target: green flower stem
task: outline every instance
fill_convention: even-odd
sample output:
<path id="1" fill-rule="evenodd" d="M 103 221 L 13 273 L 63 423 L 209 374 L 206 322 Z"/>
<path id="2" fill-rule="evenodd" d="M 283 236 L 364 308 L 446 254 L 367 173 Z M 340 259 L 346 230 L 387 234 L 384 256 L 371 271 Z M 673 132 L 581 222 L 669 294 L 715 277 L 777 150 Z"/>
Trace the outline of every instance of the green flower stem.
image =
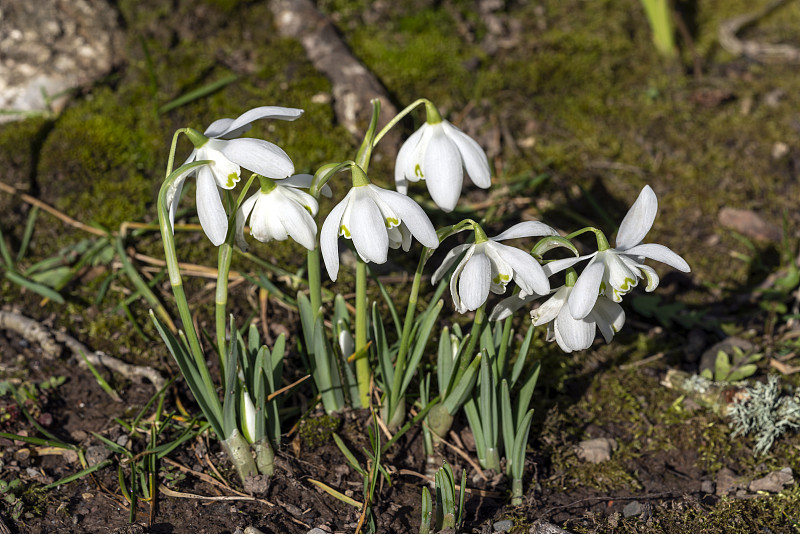
<path id="1" fill-rule="evenodd" d="M 459 363 L 459 368 L 457 372 L 459 377 L 465 372 L 473 356 L 473 352 L 485 322 L 485 309 L 486 303 L 484 302 L 475 312 L 469 343 Z"/>
<path id="2" fill-rule="evenodd" d="M 228 284 L 233 252 L 233 244 L 235 237 L 235 215 L 252 183 L 258 175 L 253 174 L 243 188 L 233 209 L 229 222 L 225 242 L 220 245 L 218 252 L 218 269 L 215 304 L 216 337 L 221 371 L 221 381 L 225 384 L 226 331 L 226 309 L 228 298 Z"/>
<path id="3" fill-rule="evenodd" d="M 195 361 L 195 365 L 200 375 L 209 405 L 213 413 L 209 419 L 218 435 L 222 435 L 219 424 L 222 420 L 222 408 L 216 393 L 216 388 L 209 373 L 197 334 L 193 326 L 192 319 L 183 285 L 175 247 L 173 232 L 169 216 L 169 208 L 166 203 L 166 193 L 171 184 L 182 174 L 177 172 L 171 172 L 162 185 L 158 196 L 157 209 L 162 238 L 164 245 L 166 263 L 169 274 L 171 287 L 175 298 L 180 318 L 183 324 L 190 351 Z M 203 160 L 191 163 L 183 167 L 184 171 L 188 168 L 200 167 L 211 162 Z"/>
<path id="4" fill-rule="evenodd" d="M 565 237 L 565 239 L 570 240 L 584 233 L 590 232 L 594 233 L 597 241 L 597 246 L 599 252 L 610 249 L 610 245 L 604 233 L 600 230 L 596 228 L 592 227 L 585 227 L 570 234 Z"/>
<path id="5" fill-rule="evenodd" d="M 388 132 L 388 131 L 407 115 L 417 107 L 422 104 L 430 105 L 430 101 L 424 98 L 420 98 L 409 105 L 401 111 L 391 120 L 387 123 L 375 137 L 373 143 L 373 148 Z"/>
<path id="6" fill-rule="evenodd" d="M 364 139 L 356 157 L 356 164 L 363 169 L 366 174 L 369 164 L 371 157 L 372 150 L 375 144 L 375 132 L 377 128 L 380 111 L 380 99 L 373 99 L 371 102 L 373 106 L 373 110 L 370 123 Z"/>
<path id="7" fill-rule="evenodd" d="M 172 172 L 174 163 L 174 159 L 178 137 L 182 133 L 189 135 L 191 128 L 183 128 L 176 130 L 173 136 L 171 147 L 169 155 L 166 174 L 167 179 Z"/>
<path id="8" fill-rule="evenodd" d="M 222 383 L 225 383 L 225 354 L 227 354 L 226 347 L 226 309 L 228 298 L 228 278 L 232 260 L 233 248 L 228 239 L 220 245 L 218 252 L 218 270 L 216 290 L 215 307 L 216 336 L 220 363 L 221 377 Z M 229 235 L 233 233 L 229 231 Z"/>
<path id="9" fill-rule="evenodd" d="M 400 397 L 404 392 L 400 392 L 406 371 L 406 362 L 411 332 L 414 320 L 423 270 L 426 263 L 426 254 L 422 253 L 416 269 L 409 298 L 401 336 L 400 344 L 394 367 L 394 377 L 392 387 L 389 393 L 388 413 L 387 418 L 392 419 L 399 404 Z"/>
<path id="10" fill-rule="evenodd" d="M 321 283 L 321 264 L 319 246 L 311 250 L 307 250 L 307 263 L 309 294 L 312 312 L 315 319 L 320 310 L 322 304 Z"/>
<path id="11" fill-rule="evenodd" d="M 367 311 L 368 305 L 366 292 L 367 270 L 366 264 L 359 256 L 357 260 L 356 279 L 356 294 L 355 345 L 356 352 L 358 352 L 367 345 Z M 359 394 L 359 399 L 361 407 L 369 407 L 369 391 L 370 371 L 369 360 L 367 354 L 365 354 L 356 360 L 356 371 Z"/>

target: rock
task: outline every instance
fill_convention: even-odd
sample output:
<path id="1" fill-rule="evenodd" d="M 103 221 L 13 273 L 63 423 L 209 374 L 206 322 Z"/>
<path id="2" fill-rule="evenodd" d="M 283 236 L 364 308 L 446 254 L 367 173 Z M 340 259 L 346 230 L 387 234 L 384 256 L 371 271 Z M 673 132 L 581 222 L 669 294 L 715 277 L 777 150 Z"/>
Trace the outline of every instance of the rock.
<path id="1" fill-rule="evenodd" d="M 727 468 L 723 468 L 717 473 L 716 482 L 716 495 L 721 496 L 725 495 L 734 490 L 739 488 L 738 478 L 734 472 Z"/>
<path id="2" fill-rule="evenodd" d="M 527 534 L 571 534 L 570 532 L 560 528 L 546 521 L 542 520 L 538 520 L 533 523 L 529 530 Z"/>
<path id="3" fill-rule="evenodd" d="M 633 517 L 638 516 L 642 513 L 642 506 L 639 502 L 634 500 L 625 505 L 623 509 L 623 514 L 625 518 Z"/>
<path id="4" fill-rule="evenodd" d="M 779 226 L 766 222 L 762 217 L 752 210 L 740 209 L 725 207 L 720 210 L 718 216 L 718 220 L 721 225 L 753 239 L 764 241 L 779 242 L 782 240 L 782 231 Z"/>
<path id="5" fill-rule="evenodd" d="M 96 465 L 101 462 L 105 460 L 111 456 L 111 451 L 104 446 L 91 446 L 86 449 L 85 457 L 87 462 L 90 467 Z"/>
<path id="6" fill-rule="evenodd" d="M 784 487 L 794 483 L 792 470 L 789 466 L 778 471 L 773 472 L 759 479 L 754 480 L 749 484 L 748 488 L 750 492 L 765 491 L 775 493 L 782 491 Z"/>
<path id="7" fill-rule="evenodd" d="M 88 85 L 111 71 L 118 61 L 116 51 L 122 48 L 124 36 L 119 29 L 118 15 L 107 0 L 38 0 L 34 2 L 12 0 L 3 2 L 0 8 L 0 71 L 0 109 L 20 111 L 20 114 L 0 115 L 0 123 L 23 118 L 31 112 L 59 111 L 66 103 L 66 92 L 71 89 Z"/>
<path id="8" fill-rule="evenodd" d="M 713 373 L 715 368 L 715 364 L 718 352 L 722 351 L 728 354 L 729 356 L 733 354 L 733 348 L 737 347 L 746 353 L 755 351 L 756 348 L 754 344 L 742 338 L 735 337 L 729 337 L 715 344 L 703 353 L 699 365 L 698 374 L 707 369 Z"/>
<path id="9" fill-rule="evenodd" d="M 709 480 L 703 480 L 701 484 L 701 492 L 705 494 L 713 494 L 715 491 L 715 485 L 713 481 Z"/>
<path id="10" fill-rule="evenodd" d="M 576 452 L 578 458 L 584 461 L 592 463 L 598 463 L 606 461 L 610 459 L 612 450 L 616 450 L 617 444 L 615 440 L 608 438 L 597 438 L 584 441 L 578 444 Z"/>
<path id="11" fill-rule="evenodd" d="M 314 528 L 310 530 L 309 530 L 307 534 L 328 534 L 323 530 L 319 528 Z"/>
<path id="12" fill-rule="evenodd" d="M 514 526 L 514 522 L 511 520 L 503 520 L 493 523 L 493 531 L 500 533 L 509 531 Z"/>

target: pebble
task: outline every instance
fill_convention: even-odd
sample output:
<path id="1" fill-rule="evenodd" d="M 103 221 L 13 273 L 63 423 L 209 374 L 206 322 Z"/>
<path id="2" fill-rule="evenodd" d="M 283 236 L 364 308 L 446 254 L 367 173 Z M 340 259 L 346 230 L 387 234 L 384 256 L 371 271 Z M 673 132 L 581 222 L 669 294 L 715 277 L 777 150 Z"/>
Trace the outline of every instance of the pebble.
<path id="1" fill-rule="evenodd" d="M 721 496 L 725 495 L 739 487 L 736 474 L 731 470 L 727 468 L 723 468 L 717 473 L 716 482 L 716 495 Z"/>
<path id="2" fill-rule="evenodd" d="M 325 531 L 319 528 L 314 528 L 310 530 L 309 530 L 307 534 L 327 534 Z"/>
<path id="3" fill-rule="evenodd" d="M 611 452 L 617 448 L 617 444 L 615 440 L 608 438 L 598 438 L 594 439 L 586 440 L 578 444 L 576 453 L 579 459 L 591 463 L 599 463 L 610 460 L 611 456 Z"/>
<path id="4" fill-rule="evenodd" d="M 639 502 L 634 500 L 625 505 L 623 509 L 623 514 L 625 518 L 637 516 L 642 513 L 642 506 Z"/>
<path id="5" fill-rule="evenodd" d="M 750 492 L 765 491 L 775 493 L 782 491 L 784 487 L 794 483 L 793 474 L 792 470 L 789 466 L 778 471 L 773 472 L 759 479 L 754 480 L 749 484 L 748 488 Z"/>
<path id="6" fill-rule="evenodd" d="M 511 520 L 502 520 L 494 523 L 493 528 L 494 532 L 499 532 L 497 533 L 505 532 L 509 531 L 514 526 L 514 522 Z"/>
<path id="7" fill-rule="evenodd" d="M 715 491 L 715 485 L 713 481 L 709 480 L 703 480 L 701 484 L 701 492 L 705 494 L 713 494 Z"/>

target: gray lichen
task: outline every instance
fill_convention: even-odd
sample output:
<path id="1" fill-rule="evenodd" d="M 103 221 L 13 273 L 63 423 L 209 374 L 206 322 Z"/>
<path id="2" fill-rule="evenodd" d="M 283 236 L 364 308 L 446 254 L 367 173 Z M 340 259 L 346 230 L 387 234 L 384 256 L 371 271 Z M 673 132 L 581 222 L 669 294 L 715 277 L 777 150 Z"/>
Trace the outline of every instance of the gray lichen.
<path id="1" fill-rule="evenodd" d="M 800 427 L 800 390 L 796 390 L 793 394 L 782 395 L 777 375 L 771 375 L 766 384 L 759 383 L 746 387 L 740 395 L 741 400 L 733 403 L 729 409 L 728 415 L 731 419 L 730 425 L 733 430 L 732 437 L 739 435 L 755 434 L 756 442 L 754 449 L 754 455 L 764 454 L 770 449 L 774 441 L 787 431 Z"/>

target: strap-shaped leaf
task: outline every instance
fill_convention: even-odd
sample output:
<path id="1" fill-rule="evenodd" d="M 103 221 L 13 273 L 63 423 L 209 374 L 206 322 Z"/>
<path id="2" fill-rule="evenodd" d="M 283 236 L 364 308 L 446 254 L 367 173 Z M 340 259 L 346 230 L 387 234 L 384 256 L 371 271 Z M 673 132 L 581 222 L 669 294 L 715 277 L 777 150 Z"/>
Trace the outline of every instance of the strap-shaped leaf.
<path id="1" fill-rule="evenodd" d="M 439 300 L 436 305 L 429 311 L 424 314 L 424 320 L 421 325 L 418 337 L 414 341 L 410 359 L 405 370 L 401 370 L 405 373 L 401 388 L 400 395 L 404 394 L 408 387 L 416 371 L 425 349 L 432 330 L 436 323 L 436 321 L 443 306 L 443 301 Z"/>
<path id="2" fill-rule="evenodd" d="M 500 399 L 501 427 L 504 445 L 507 450 L 507 474 L 510 474 L 511 454 L 511 448 L 514 442 L 516 430 L 510 397 L 510 389 L 507 381 L 504 378 L 501 383 Z"/>
<path id="3" fill-rule="evenodd" d="M 524 472 L 524 463 L 526 448 L 534 410 L 529 410 L 521 422 L 514 440 L 511 454 L 509 454 L 509 460 L 511 464 L 511 472 L 512 478 L 517 480 L 521 479 Z"/>
<path id="4" fill-rule="evenodd" d="M 475 443 L 477 455 L 481 464 L 485 463 L 486 459 L 486 450 L 487 448 L 481 420 L 475 400 L 471 398 L 464 403 L 464 411 L 467 417 L 469 426 L 472 431 Z"/>
<path id="5" fill-rule="evenodd" d="M 523 385 L 520 389 L 517 395 L 514 412 L 514 423 L 516 431 L 519 431 L 519 427 L 523 416 L 528 410 L 538 378 L 541 367 L 540 362 L 536 362 L 530 371 Z"/>
<path id="6" fill-rule="evenodd" d="M 461 378 L 455 385 L 453 389 L 443 402 L 444 406 L 451 415 L 455 415 L 459 409 L 472 395 L 478 376 L 482 358 L 479 353 L 469 365 Z"/>
<path id="7" fill-rule="evenodd" d="M 510 384 L 512 388 L 515 386 L 518 379 L 523 370 L 529 351 L 535 327 L 530 325 L 518 352 L 516 361 L 512 370 L 512 374 Z"/>

